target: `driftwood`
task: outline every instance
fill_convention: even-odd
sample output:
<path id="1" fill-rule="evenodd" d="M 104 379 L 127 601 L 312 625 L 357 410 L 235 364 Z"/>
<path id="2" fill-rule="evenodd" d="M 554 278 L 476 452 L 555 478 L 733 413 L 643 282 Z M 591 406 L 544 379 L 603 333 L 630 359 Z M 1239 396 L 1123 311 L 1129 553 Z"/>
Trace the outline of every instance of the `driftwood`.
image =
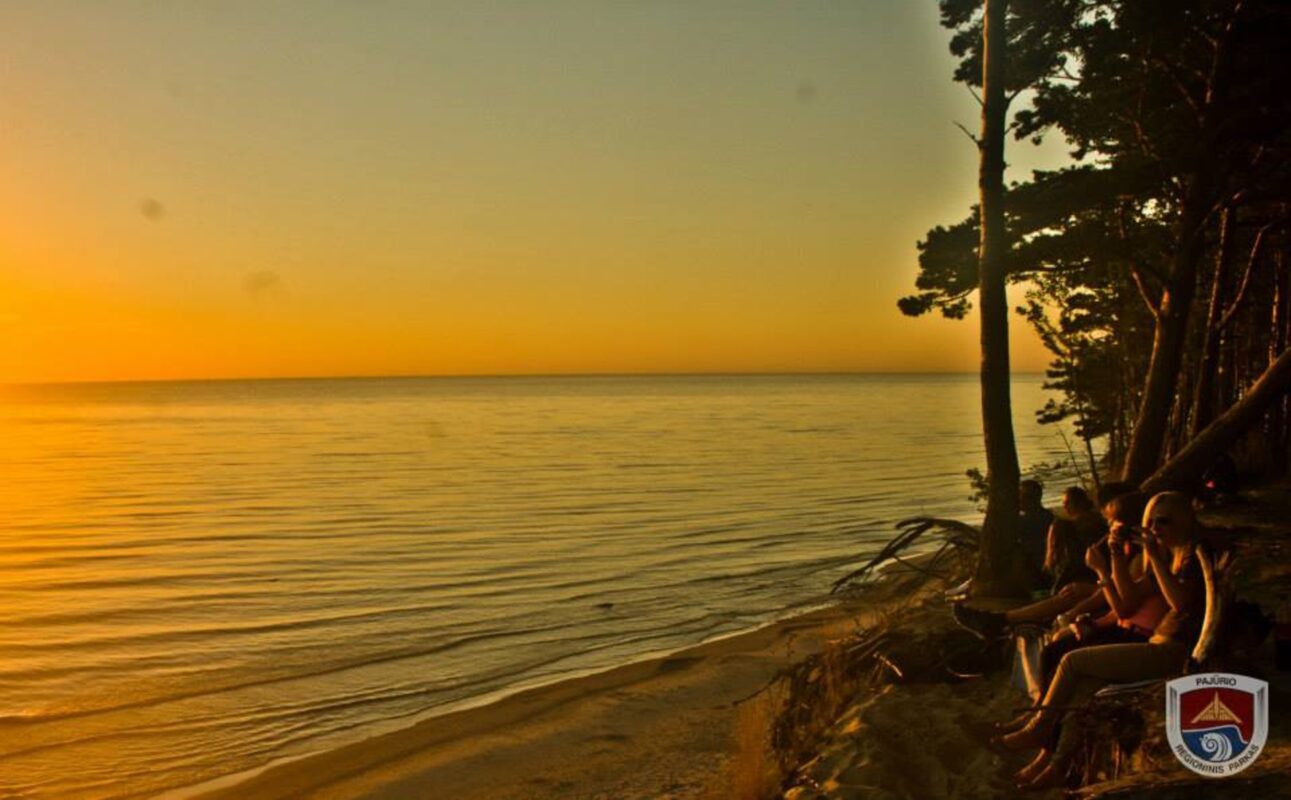
<path id="1" fill-rule="evenodd" d="M 1291 347 L 1278 356 L 1248 391 L 1223 414 L 1212 422 L 1194 438 L 1173 458 L 1144 481 L 1140 489 L 1149 495 L 1168 489 L 1192 490 L 1200 480 L 1206 468 L 1244 434 L 1263 419 L 1265 412 L 1291 390 Z"/>
<path id="2" fill-rule="evenodd" d="M 1225 636 L 1229 614 L 1233 600 L 1231 587 L 1227 574 L 1233 560 L 1233 551 L 1216 552 L 1205 543 L 1196 547 L 1196 556 L 1202 571 L 1205 587 L 1205 613 L 1197 641 L 1191 654 L 1190 665 L 1196 668 L 1203 668 L 1212 662 Z"/>
<path id="3" fill-rule="evenodd" d="M 885 671 L 901 672 L 885 655 L 892 631 L 884 625 L 862 632 L 856 639 L 841 646 L 829 648 L 783 670 L 772 683 L 783 689 L 783 702 L 772 724 L 770 742 L 783 774 L 789 774 L 813 752 L 824 734 L 835 722 L 845 706 L 867 688 L 879 684 Z"/>
<path id="4" fill-rule="evenodd" d="M 930 575 L 936 575 L 934 568 L 945 554 L 952 550 L 977 550 L 980 532 L 977 528 L 957 520 L 931 517 L 915 517 L 898 522 L 896 526 L 900 532 L 884 546 L 882 550 L 861 567 L 835 581 L 830 593 L 836 593 L 849 583 L 863 581 L 872 574 L 874 570 L 889 562 L 899 563 L 908 568 Z M 937 550 L 927 564 L 919 565 L 901 557 L 904 552 L 929 532 L 944 539 L 942 546 Z"/>
<path id="5" fill-rule="evenodd" d="M 780 769 L 788 778 L 784 788 L 793 785 L 815 787 L 810 760 L 826 752 L 821 745 L 832 736 L 838 736 L 843 715 L 860 714 L 859 706 L 880 687 L 893 684 L 947 684 L 978 676 L 979 669 L 971 669 L 972 675 L 954 666 L 970 653 L 977 661 L 971 667 L 986 667 L 985 659 L 995 654 L 984 652 L 982 643 L 976 636 L 954 625 L 939 603 L 923 603 L 898 612 L 847 639 L 832 642 L 825 649 L 784 670 L 777 681 L 778 708 L 771 726 L 770 747 Z"/>

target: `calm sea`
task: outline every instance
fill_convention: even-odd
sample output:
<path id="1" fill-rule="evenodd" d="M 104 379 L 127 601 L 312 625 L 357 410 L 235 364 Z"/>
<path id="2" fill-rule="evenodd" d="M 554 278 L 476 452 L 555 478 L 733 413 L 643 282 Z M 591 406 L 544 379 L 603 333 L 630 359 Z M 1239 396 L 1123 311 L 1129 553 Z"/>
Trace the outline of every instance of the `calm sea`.
<path id="1" fill-rule="evenodd" d="M 893 534 L 893 521 L 918 513 L 974 518 L 964 469 L 982 464 L 976 378 L 957 376 L 665 377 L 376 379 L 165 383 L 8 388 L 0 401 L 0 796 L 145 796 L 337 745 L 509 690 L 609 667 L 750 628 L 819 602 L 831 583 Z M 1033 422 L 1045 398 L 1039 377 L 1019 377 L 1013 393 L 1023 466 L 1069 456 L 1058 431 Z"/>

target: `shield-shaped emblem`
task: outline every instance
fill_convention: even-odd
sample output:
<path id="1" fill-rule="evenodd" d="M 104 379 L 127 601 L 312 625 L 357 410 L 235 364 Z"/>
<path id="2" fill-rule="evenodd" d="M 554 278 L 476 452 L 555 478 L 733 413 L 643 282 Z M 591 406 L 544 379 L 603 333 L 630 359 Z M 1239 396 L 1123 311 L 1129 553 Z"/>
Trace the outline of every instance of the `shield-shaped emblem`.
<path id="1" fill-rule="evenodd" d="M 1208 777 L 1225 777 L 1241 771 L 1251 764 L 1263 748 L 1268 732 L 1268 683 L 1254 678 L 1224 673 L 1203 673 L 1168 681 L 1166 696 L 1166 720 L 1168 740 L 1177 758 L 1192 771 Z"/>

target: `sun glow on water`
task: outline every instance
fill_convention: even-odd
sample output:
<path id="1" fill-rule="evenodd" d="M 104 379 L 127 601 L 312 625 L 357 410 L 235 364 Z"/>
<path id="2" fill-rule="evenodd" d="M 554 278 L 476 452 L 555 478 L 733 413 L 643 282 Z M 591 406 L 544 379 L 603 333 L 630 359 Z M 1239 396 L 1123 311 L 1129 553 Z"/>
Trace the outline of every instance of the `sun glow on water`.
<path id="1" fill-rule="evenodd" d="M 963 469 L 981 463 L 976 382 L 962 377 L 540 378 L 234 382 L 69 386 L 11 390 L 0 405 L 0 503 L 6 518 L 0 548 L 0 788 L 36 796 L 151 791 L 192 783 L 343 742 L 368 730 L 513 685 L 598 668 L 761 624 L 788 609 L 816 603 L 829 584 L 890 533 L 893 521 L 914 513 L 973 517 Z M 1026 463 L 1059 460 L 1066 451 L 1056 432 L 1027 421 L 1043 400 L 1037 379 L 1017 384 L 1019 442 Z"/>

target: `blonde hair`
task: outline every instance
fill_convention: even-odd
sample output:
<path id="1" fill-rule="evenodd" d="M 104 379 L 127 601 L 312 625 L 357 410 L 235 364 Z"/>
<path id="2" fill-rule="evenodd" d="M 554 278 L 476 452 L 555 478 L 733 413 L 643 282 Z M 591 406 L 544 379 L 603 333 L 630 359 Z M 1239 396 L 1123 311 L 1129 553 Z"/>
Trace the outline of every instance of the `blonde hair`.
<path id="1" fill-rule="evenodd" d="M 1167 491 L 1154 495 L 1145 506 L 1141 524 L 1145 529 L 1150 527 L 1150 521 L 1155 510 L 1159 507 L 1169 511 L 1176 519 L 1181 531 L 1187 535 L 1187 545 L 1174 550 L 1172 562 L 1172 571 L 1176 571 L 1190 557 L 1198 535 L 1198 524 L 1191 497 L 1183 492 Z"/>

